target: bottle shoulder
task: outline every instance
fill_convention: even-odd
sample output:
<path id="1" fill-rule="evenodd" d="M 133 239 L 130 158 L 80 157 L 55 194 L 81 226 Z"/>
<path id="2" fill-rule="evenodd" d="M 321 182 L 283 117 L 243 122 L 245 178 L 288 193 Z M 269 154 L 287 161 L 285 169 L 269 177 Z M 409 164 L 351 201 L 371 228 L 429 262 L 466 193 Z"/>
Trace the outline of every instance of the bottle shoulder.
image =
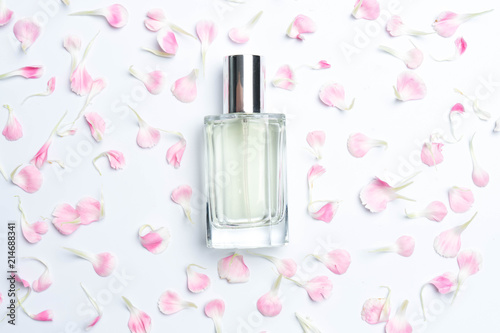
<path id="1" fill-rule="evenodd" d="M 228 114 L 211 115 L 205 116 L 204 119 L 205 124 L 215 122 L 236 121 L 245 119 L 250 120 L 257 120 L 261 119 L 267 121 L 271 121 L 284 122 L 286 119 L 286 115 L 278 113 L 226 113 Z"/>

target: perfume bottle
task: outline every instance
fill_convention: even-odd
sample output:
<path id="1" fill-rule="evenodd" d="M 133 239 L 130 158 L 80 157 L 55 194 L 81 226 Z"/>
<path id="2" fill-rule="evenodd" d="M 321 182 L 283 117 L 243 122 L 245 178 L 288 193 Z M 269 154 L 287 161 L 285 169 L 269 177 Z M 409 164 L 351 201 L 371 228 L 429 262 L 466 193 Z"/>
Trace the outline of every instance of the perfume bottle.
<path id="1" fill-rule="evenodd" d="M 224 58 L 223 75 L 223 115 L 205 116 L 204 122 L 205 136 L 205 184 L 207 203 L 206 213 L 207 233 L 207 246 L 214 248 L 252 248 L 280 246 L 288 243 L 288 225 L 286 171 L 286 118 L 284 114 L 264 113 L 264 99 L 265 79 L 263 59 L 256 55 L 231 55 Z"/>

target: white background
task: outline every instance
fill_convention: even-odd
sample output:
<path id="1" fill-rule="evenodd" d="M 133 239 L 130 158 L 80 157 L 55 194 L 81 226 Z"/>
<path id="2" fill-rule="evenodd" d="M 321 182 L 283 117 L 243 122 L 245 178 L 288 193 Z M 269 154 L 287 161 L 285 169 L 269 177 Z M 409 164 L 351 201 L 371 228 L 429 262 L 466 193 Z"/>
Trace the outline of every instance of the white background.
<path id="1" fill-rule="evenodd" d="M 498 10 L 465 23 L 454 37 L 446 39 L 435 35 L 411 39 L 425 54 L 424 64 L 416 71 L 427 84 L 428 94 L 424 100 L 403 103 L 395 101 L 392 87 L 399 73 L 407 69 L 401 61 L 377 50 L 380 43 L 403 51 L 412 47 L 408 37 L 391 38 L 384 30 L 385 23 L 356 20 L 349 16 L 355 1 L 250 1 L 240 5 L 222 1 L 121 1 L 130 11 L 130 22 L 122 29 L 111 29 L 104 20 L 96 17 L 69 17 L 67 13 L 103 7 L 112 1 L 74 1 L 69 8 L 56 1 L 8 1 L 15 14 L 13 21 L 0 29 L 0 73 L 27 65 L 44 64 L 46 72 L 40 80 L 9 79 L 0 82 L 0 103 L 12 105 L 24 129 L 24 138 L 12 143 L 0 137 L 0 163 L 8 173 L 21 163 L 28 162 L 42 145 L 56 122 L 67 109 L 71 120 L 85 102 L 69 90 L 70 55 L 62 47 L 63 37 L 70 33 L 80 36 L 85 44 L 100 30 L 87 62 L 90 75 L 107 79 L 108 86 L 89 109 L 105 116 L 110 129 L 101 143 L 94 143 L 82 118 L 76 136 L 54 139 L 48 159 L 62 159 L 69 167 L 63 172 L 54 165 L 43 166 L 44 183 L 40 191 L 30 195 L 10 183 L 0 182 L 0 210 L 3 223 L 19 219 L 16 194 L 21 196 L 30 223 L 42 216 L 49 217 L 56 205 L 67 202 L 74 205 L 84 196 L 98 197 L 102 186 L 105 195 L 106 219 L 81 228 L 71 236 L 62 236 L 52 226 L 39 244 L 31 245 L 19 236 L 19 256 L 36 256 L 48 263 L 55 283 L 45 292 L 32 295 L 25 305 L 33 314 L 51 308 L 56 315 L 53 323 L 34 322 L 21 312 L 15 329 L 2 322 L 2 332 L 80 332 L 91 321 L 90 305 L 78 284 L 82 281 L 103 306 L 104 316 L 93 332 L 126 332 L 129 314 L 120 296 L 124 295 L 153 318 L 153 332 L 213 332 L 213 324 L 203 313 L 203 306 L 213 298 L 225 299 L 224 332 L 302 332 L 293 312 L 309 315 L 323 332 L 383 332 L 383 325 L 370 326 L 359 318 L 363 302 L 370 297 L 385 297 L 381 284 L 393 288 L 393 313 L 403 300 L 409 299 L 408 315 L 416 332 L 492 332 L 500 330 L 497 313 L 500 309 L 498 200 L 500 187 L 499 135 L 492 133 L 494 121 L 500 116 L 498 86 L 484 85 L 487 80 L 500 81 L 498 37 L 500 14 Z M 288 145 L 290 244 L 284 248 L 261 251 L 280 257 L 293 257 L 299 264 L 299 279 L 328 275 L 334 284 L 331 298 L 321 303 L 311 302 L 304 290 L 293 288 L 289 281 L 282 282 L 283 311 L 276 318 L 262 318 L 256 309 L 256 300 L 269 290 L 276 276 L 269 261 L 245 255 L 252 276 L 247 284 L 231 285 L 217 277 L 216 262 L 231 252 L 206 249 L 202 189 L 203 116 L 221 113 L 221 74 L 222 56 L 235 53 L 265 54 L 269 80 L 283 63 L 296 67 L 326 59 L 333 67 L 325 71 L 296 70 L 298 85 L 293 93 L 267 85 L 267 112 L 285 112 L 288 116 Z M 206 18 L 216 21 L 220 33 L 208 51 L 206 75 L 198 78 L 198 97 L 192 104 L 183 104 L 174 98 L 168 89 L 175 80 L 202 66 L 199 42 L 178 34 L 179 50 L 173 59 L 158 58 L 140 49 L 156 47 L 156 36 L 142 25 L 147 10 L 160 6 L 174 23 L 193 33 L 196 21 Z M 484 255 L 484 269 L 468 280 L 453 306 L 448 298 L 426 289 L 426 302 L 432 305 L 427 323 L 423 324 L 418 296 L 422 283 L 447 271 L 457 272 L 456 259 L 443 259 L 433 251 L 433 239 L 442 231 L 467 221 L 476 210 L 479 214 L 463 235 L 463 248 L 476 248 Z M 420 146 L 436 128 L 449 135 L 448 111 L 455 102 L 467 102 L 453 91 L 455 87 L 480 99 L 480 106 L 494 115 L 489 122 L 479 121 L 469 105 L 459 131 L 465 135 L 461 143 L 444 146 L 445 161 L 434 169 L 419 163 Z M 307 132 L 321 129 L 328 133 L 322 163 L 328 171 L 316 184 L 315 197 L 344 200 L 330 225 L 312 219 L 306 213 L 307 197 L 306 173 L 316 160 L 304 149 Z M 496 7 L 496 1 L 392 1 L 380 0 L 382 9 L 397 12 L 410 27 L 427 31 L 438 14 L 445 9 L 460 13 L 477 12 Z M 417 202 L 392 202 L 383 213 L 371 214 L 360 205 L 359 190 L 375 176 L 390 176 L 394 181 L 418 171 L 415 183 L 401 193 Z M 147 151 L 136 146 L 137 121 L 125 104 L 135 107 L 152 126 L 182 132 L 187 140 L 187 148 L 179 170 L 166 164 L 165 153 L 176 139 L 165 134 L 159 145 Z M 454 185 L 472 188 L 476 201 L 471 211 L 463 214 L 449 213 L 442 223 L 404 218 L 404 209 L 417 210 L 435 199 L 447 203 L 447 190 Z M 91 252 L 111 251 L 120 259 L 117 272 L 129 274 L 130 279 L 104 278 L 97 276 L 88 263 L 62 250 L 63 245 Z M 16 19 L 34 15 L 47 19 L 41 37 L 24 55 L 11 30 Z M 166 252 L 155 256 L 140 246 L 137 234 L 140 225 L 147 223 L 170 228 L 172 240 Z M 349 250 L 353 263 L 346 274 L 338 277 L 305 255 L 338 247 Z M 317 99 L 320 87 L 331 80 L 345 86 L 347 99 L 356 97 L 355 107 L 347 113 L 326 107 Z M 159 68 L 168 74 L 167 90 L 153 97 L 126 71 L 131 64 L 143 69 Z M 361 160 L 348 155 L 345 143 L 349 134 L 358 131 L 389 142 L 388 150 L 374 150 Z M 199 306 L 171 316 L 162 315 L 156 306 L 159 295 L 169 288 Z M 213 283 L 209 290 L 196 296 L 187 292 L 185 267 L 192 262 L 204 266 Z M 370 254 L 366 250 L 390 243 L 403 234 L 416 237 L 416 251 L 409 259 L 391 254 Z M 288 38 L 284 33 L 296 14 L 307 14 L 318 24 L 318 30 L 301 41 Z M 195 226 L 188 223 L 179 206 L 169 199 L 172 190 L 182 184 L 192 185 Z M 476 131 L 476 157 L 491 176 L 489 187 L 478 189 L 472 182 L 468 139 Z M 123 171 L 112 170 L 101 160 L 102 178 L 90 163 L 93 157 L 109 149 L 123 150 L 128 164 Z M 264 13 L 247 45 L 235 45 L 227 38 L 228 29 L 244 24 L 261 9 Z M 430 56 L 445 57 L 454 53 L 453 39 L 462 34 L 470 47 L 458 61 L 444 63 L 434 62 Z M 21 105 L 24 96 L 44 90 L 48 78 L 57 76 L 57 91 L 50 97 L 32 99 Z M 26 259 L 19 265 L 24 278 L 33 281 L 43 268 Z M 340 48 L 349 44 L 359 51 L 348 59 Z M 6 123 L 7 110 L 0 111 L 1 127 Z M 5 280 L 1 279 L 0 289 L 5 299 Z M 2 268 L 5 261 L 5 245 L 1 248 Z M 372 34 L 364 40 L 359 39 L 364 33 Z"/>

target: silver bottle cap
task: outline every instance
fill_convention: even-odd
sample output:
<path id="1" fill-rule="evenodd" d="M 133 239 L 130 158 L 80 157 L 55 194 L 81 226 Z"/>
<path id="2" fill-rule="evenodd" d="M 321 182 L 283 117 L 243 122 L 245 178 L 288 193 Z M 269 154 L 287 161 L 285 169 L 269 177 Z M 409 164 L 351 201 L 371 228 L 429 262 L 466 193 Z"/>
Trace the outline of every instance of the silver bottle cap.
<path id="1" fill-rule="evenodd" d="M 224 113 L 259 113 L 263 111 L 264 107 L 265 76 L 263 58 L 257 55 L 231 55 L 225 57 L 224 61 L 223 78 L 223 109 Z"/>

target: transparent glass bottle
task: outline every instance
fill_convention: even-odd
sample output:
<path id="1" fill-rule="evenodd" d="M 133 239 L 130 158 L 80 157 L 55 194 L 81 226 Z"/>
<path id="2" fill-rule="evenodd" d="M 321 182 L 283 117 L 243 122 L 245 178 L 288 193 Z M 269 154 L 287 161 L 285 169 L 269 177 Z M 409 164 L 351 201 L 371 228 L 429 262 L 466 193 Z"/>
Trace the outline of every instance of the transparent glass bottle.
<path id="1" fill-rule="evenodd" d="M 206 168 L 207 226 L 207 246 L 215 248 L 253 248 L 285 245 L 288 241 L 288 229 L 286 175 L 286 115 L 261 113 L 263 106 L 264 75 L 261 57 L 252 55 L 235 55 L 226 57 L 224 68 L 224 114 L 205 117 Z"/>

